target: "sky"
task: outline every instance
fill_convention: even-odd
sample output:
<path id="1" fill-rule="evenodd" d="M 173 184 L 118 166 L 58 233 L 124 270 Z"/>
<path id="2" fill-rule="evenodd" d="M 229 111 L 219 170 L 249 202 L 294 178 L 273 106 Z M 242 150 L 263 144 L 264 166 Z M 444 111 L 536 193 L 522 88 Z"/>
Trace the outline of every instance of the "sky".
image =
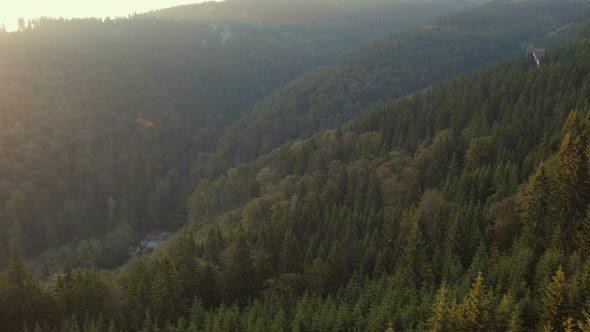
<path id="1" fill-rule="evenodd" d="M 205 0 L 0 0 L 0 24 L 3 23 L 8 30 L 15 30 L 17 19 L 21 17 L 28 19 L 44 16 L 49 17 L 63 17 L 67 18 L 78 17 L 107 17 L 126 16 L 131 13 L 139 13 L 153 10 L 198 2 L 202 2 Z"/>

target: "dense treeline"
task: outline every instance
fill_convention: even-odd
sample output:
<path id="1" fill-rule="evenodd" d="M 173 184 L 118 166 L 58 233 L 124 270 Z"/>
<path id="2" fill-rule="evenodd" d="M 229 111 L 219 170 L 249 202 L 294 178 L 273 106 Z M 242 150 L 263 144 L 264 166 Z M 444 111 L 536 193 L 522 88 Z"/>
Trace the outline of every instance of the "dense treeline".
<path id="1" fill-rule="evenodd" d="M 530 59 L 523 58 L 449 82 L 375 109 L 341 128 L 320 133 L 310 139 L 293 141 L 252 162 L 232 169 L 214 181 L 202 181 L 189 202 L 191 224 L 163 249 L 151 256 L 138 258 L 116 273 L 66 268 L 40 287 L 24 270 L 15 245 L 8 268 L 0 278 L 1 327 L 9 330 L 26 323 L 30 330 L 55 328 L 63 331 L 134 330 L 150 331 L 311 330 L 355 330 L 504 331 L 508 330 L 585 331 L 589 330 L 590 230 L 588 214 L 590 167 L 590 108 L 590 40 L 584 39 L 555 51 L 537 68 Z"/>
<path id="2" fill-rule="evenodd" d="M 445 80 L 459 73 L 469 71 L 511 55 L 524 54 L 526 44 L 542 39 L 580 17 L 588 17 L 588 3 L 584 1 L 493 1 L 477 8 L 441 18 L 432 24 L 419 27 L 402 33 L 389 35 L 354 51 L 335 62 L 307 73 L 262 101 L 252 113 L 246 114 L 228 128 L 220 138 L 215 150 L 200 156 L 193 168 L 193 179 L 210 178 L 239 163 L 250 161 L 291 139 L 305 138 L 322 129 L 334 127 L 358 116 L 367 105 L 396 98 Z"/>
<path id="3" fill-rule="evenodd" d="M 457 0 L 420 0 L 414 1 L 366 0 L 326 1 L 304 0 L 287 1 L 283 0 L 231 0 L 220 2 L 209 2 L 179 6 L 150 12 L 143 15 L 168 20 L 230 21 L 257 24 L 266 24 L 320 26 L 333 29 L 344 29 L 346 38 L 350 38 L 357 35 L 363 35 L 378 37 L 382 35 L 384 31 L 397 31 L 420 22 L 425 23 L 435 17 L 445 15 L 458 9 L 473 7 L 483 2 L 482 0 L 469 0 L 465 1 Z"/>
<path id="4" fill-rule="evenodd" d="M 69 20 L 43 18 L 27 22 L 21 21 L 18 33 L 0 33 L 0 65 L 3 69 L 0 84 L 0 242 L 0 270 L 6 266 L 11 237 L 18 239 L 24 257 L 42 256 L 33 263 L 36 276 L 61 268 L 65 259 L 75 266 L 115 267 L 127 260 L 129 247 L 137 241 L 137 235 L 156 227 L 177 228 L 185 218 L 184 202 L 191 190 L 189 178 L 191 165 L 200 151 L 213 148 L 221 129 L 285 82 L 367 40 L 368 34 L 347 34 L 322 25 L 306 26 L 255 25 L 228 21 L 167 21 L 138 16 L 130 18 Z M 404 20 L 397 28 L 405 27 L 450 10 L 446 7 L 434 6 L 420 15 Z M 387 11 L 393 21 L 408 12 L 391 7 Z M 375 33 L 389 31 L 389 24 L 374 25 Z"/>

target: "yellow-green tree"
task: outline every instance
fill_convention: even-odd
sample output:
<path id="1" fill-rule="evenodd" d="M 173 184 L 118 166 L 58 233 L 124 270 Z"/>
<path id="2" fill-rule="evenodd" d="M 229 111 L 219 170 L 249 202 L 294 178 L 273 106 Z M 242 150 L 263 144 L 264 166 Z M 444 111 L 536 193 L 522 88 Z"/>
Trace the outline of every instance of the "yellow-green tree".
<path id="1" fill-rule="evenodd" d="M 431 317 L 429 322 L 430 326 L 430 331 L 437 332 L 450 331 L 451 307 L 451 303 L 447 297 L 448 295 L 448 291 L 444 282 L 438 291 L 433 307 L 433 314 Z"/>
<path id="2" fill-rule="evenodd" d="M 552 278 L 552 282 L 548 286 L 545 292 L 543 300 L 543 319 L 545 326 L 551 329 L 559 329 L 565 320 L 564 313 L 565 294 L 566 292 L 567 286 L 565 274 L 561 266 L 559 266 L 555 274 Z"/>
<path id="3" fill-rule="evenodd" d="M 590 332 L 590 314 L 586 311 L 583 312 L 584 320 L 582 321 L 578 321 L 577 324 L 578 327 L 581 332 Z"/>
<path id="4" fill-rule="evenodd" d="M 510 328 L 511 315 L 513 312 L 509 294 L 504 294 L 501 299 L 499 304 L 495 312 L 494 318 L 495 326 L 498 331 L 504 331 Z"/>
<path id="5" fill-rule="evenodd" d="M 463 320 L 463 328 L 469 331 L 482 331 L 489 328 L 490 320 L 490 306 L 489 295 L 485 288 L 483 281 L 483 277 L 481 272 L 479 272 L 475 280 L 469 293 L 468 293 L 460 307 Z"/>

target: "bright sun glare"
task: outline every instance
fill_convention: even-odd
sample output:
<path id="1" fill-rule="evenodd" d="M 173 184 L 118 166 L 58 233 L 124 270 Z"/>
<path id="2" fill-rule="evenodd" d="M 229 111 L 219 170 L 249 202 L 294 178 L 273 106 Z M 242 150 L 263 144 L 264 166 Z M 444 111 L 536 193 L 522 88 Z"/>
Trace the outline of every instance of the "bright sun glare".
<path id="1" fill-rule="evenodd" d="M 199 2 L 204 2 L 204 0 L 19 0 L 15 1 L 3 1 L 0 5 L 0 24 L 3 23 L 8 30 L 14 30 L 17 25 L 17 19 L 22 16 L 25 20 L 38 17 L 63 17 L 67 18 L 78 17 L 109 17 L 126 16 L 133 13 L 139 13 L 157 9 Z"/>

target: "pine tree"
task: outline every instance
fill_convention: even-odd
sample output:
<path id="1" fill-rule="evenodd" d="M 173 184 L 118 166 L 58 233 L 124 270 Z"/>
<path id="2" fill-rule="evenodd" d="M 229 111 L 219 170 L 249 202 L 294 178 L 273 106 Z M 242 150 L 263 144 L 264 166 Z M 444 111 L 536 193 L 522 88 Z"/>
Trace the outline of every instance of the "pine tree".
<path id="1" fill-rule="evenodd" d="M 150 300 L 150 313 L 152 313 L 154 320 L 161 324 L 165 324 L 176 319 L 181 312 L 179 306 L 183 303 L 179 303 L 179 299 L 181 299 L 181 286 L 177 277 L 177 272 L 172 266 L 168 258 L 165 257 L 156 264 L 154 277 L 151 289 Z"/>
<path id="2" fill-rule="evenodd" d="M 134 288 L 130 290 L 127 301 L 128 305 L 128 312 L 127 321 L 130 327 L 135 330 L 139 330 L 139 329 L 143 324 L 145 316 L 145 310 L 149 305 L 150 295 L 150 291 L 147 286 L 145 281 L 142 279 L 140 279 L 138 284 Z"/>
<path id="3" fill-rule="evenodd" d="M 385 332 L 394 332 L 395 330 L 393 328 L 393 324 L 390 322 L 389 321 L 387 329 L 385 329 Z"/>
<path id="4" fill-rule="evenodd" d="M 190 326 L 195 328 L 196 331 L 196 329 L 200 329 L 204 326 L 206 312 L 202 302 L 199 298 L 195 298 L 193 302 L 190 314 Z"/>
<path id="5" fill-rule="evenodd" d="M 521 310 L 522 312 L 521 306 L 519 303 L 514 309 L 511 315 L 508 328 L 507 331 L 512 332 L 518 332 L 522 331 L 522 315 Z"/>
<path id="6" fill-rule="evenodd" d="M 547 219 L 549 203 L 549 194 L 551 190 L 548 179 L 546 175 L 544 166 L 542 163 L 537 169 L 535 173 L 529 180 L 529 187 L 525 195 L 525 209 L 523 215 L 524 230 L 523 231 L 523 239 L 527 246 L 534 248 L 544 243 L 543 239 L 547 239 L 547 234 L 551 229 Z M 536 248 L 538 252 L 541 249 Z"/>
<path id="7" fill-rule="evenodd" d="M 430 319 L 429 323 L 431 332 L 439 332 L 450 331 L 450 324 L 449 320 L 451 315 L 449 311 L 451 306 L 450 302 L 447 298 L 447 292 L 446 285 L 444 282 L 439 289 L 433 306 L 433 314 Z"/>
<path id="8" fill-rule="evenodd" d="M 256 289 L 254 270 L 249 247 L 244 237 L 240 231 L 234 244 L 230 250 L 230 257 L 228 265 L 223 274 L 224 280 L 224 290 L 225 298 L 227 303 L 233 303 L 236 301 L 241 304 L 245 304 L 250 297 L 253 296 Z"/>
<path id="9" fill-rule="evenodd" d="M 308 270 L 306 275 L 308 280 L 307 279 L 308 286 L 311 292 L 323 295 L 329 288 L 328 282 L 330 277 L 329 267 L 320 256 L 313 261 L 311 266 Z"/>
<path id="10" fill-rule="evenodd" d="M 442 280 L 455 280 L 458 272 L 462 270 L 459 256 L 457 255 L 459 222 L 460 222 L 460 215 L 458 213 L 448 219 L 450 219 L 448 226 L 446 228 L 446 235 L 442 247 Z"/>
<path id="11" fill-rule="evenodd" d="M 574 325 L 573 318 L 569 317 L 562 323 L 563 328 L 563 332 L 574 332 Z"/>
<path id="12" fill-rule="evenodd" d="M 144 324 L 145 314 L 150 304 L 151 286 L 151 282 L 153 278 L 153 270 L 144 259 L 139 259 L 130 263 L 122 277 L 121 282 L 126 303 L 125 318 L 125 324 L 132 330 L 136 331 L 140 330 Z"/>
<path id="13" fill-rule="evenodd" d="M 584 320 L 580 321 L 577 322 L 577 325 L 580 331 L 581 332 L 590 332 L 590 315 L 587 311 L 583 311 L 582 314 L 584 318 Z"/>
<path id="14" fill-rule="evenodd" d="M 427 265 L 428 259 L 425 253 L 425 245 L 421 229 L 418 223 L 414 223 L 412 230 L 408 237 L 408 241 L 404 249 L 400 262 L 399 271 L 401 272 L 402 276 L 410 285 L 419 286 L 424 280 L 430 276 Z"/>
<path id="15" fill-rule="evenodd" d="M 279 270 L 283 273 L 293 273 L 298 272 L 300 263 L 300 258 L 298 253 L 298 249 L 297 242 L 295 236 L 291 230 L 290 230 L 285 233 L 285 235 L 281 244 L 281 248 L 279 258 Z"/>
<path id="16" fill-rule="evenodd" d="M 0 275 L 0 310 L 4 315 L 5 321 L 1 323 L 0 330 L 11 331 L 17 331 L 26 326 L 34 327 L 36 322 L 46 319 L 46 302 L 37 282 L 34 281 L 32 276 L 27 272 L 20 256 L 16 240 L 11 241 L 11 253 L 9 262 L 5 272 Z"/>
<path id="17" fill-rule="evenodd" d="M 209 262 L 217 264 L 219 263 L 219 255 L 223 247 L 223 239 L 219 227 L 214 227 L 210 229 L 210 230 L 207 236 L 204 247 L 204 256 Z"/>
<path id="18" fill-rule="evenodd" d="M 545 292 L 543 300 L 543 319 L 546 325 L 551 329 L 559 329 L 565 319 L 564 316 L 564 308 L 566 289 L 567 287 L 565 275 L 561 266 L 559 266 L 557 270 Z"/>
<path id="19" fill-rule="evenodd" d="M 510 301 L 510 294 L 504 294 L 501 299 L 497 309 L 494 316 L 494 321 L 497 331 L 505 331 L 509 329 L 510 322 L 511 318 L 511 313 L 513 312 Z"/>
<path id="20" fill-rule="evenodd" d="M 79 323 L 85 320 L 96 320 L 106 312 L 107 286 L 96 269 L 80 269 L 73 271 L 66 265 L 65 276 L 58 278 L 57 286 L 54 292 L 54 297 L 61 310 L 62 317 L 71 317 Z"/>
<path id="21" fill-rule="evenodd" d="M 575 217 L 579 213 L 581 206 L 581 190 L 580 186 L 582 185 L 584 167 L 582 157 L 582 140 L 580 136 L 575 136 L 570 132 L 566 132 L 561 143 L 554 168 L 553 181 L 556 189 L 554 197 L 554 200 L 557 211 L 562 217 L 561 223 L 569 223 L 571 218 Z"/>
<path id="22" fill-rule="evenodd" d="M 283 308 L 279 308 L 277 312 L 275 314 L 273 319 L 272 319 L 270 331 L 275 331 L 279 332 L 283 331 L 287 331 L 286 327 L 287 323 L 284 310 L 281 309 Z"/>
<path id="23" fill-rule="evenodd" d="M 180 311 L 187 313 L 190 309 L 191 304 L 198 290 L 197 264 L 195 259 L 196 253 L 196 246 L 190 234 L 181 234 L 178 239 L 175 248 L 175 254 L 173 257 L 172 265 L 175 272 L 175 277 L 179 284 L 177 286 L 179 290 L 178 291 L 181 297 L 176 299 L 177 305 Z"/>
<path id="24" fill-rule="evenodd" d="M 209 263 L 205 262 L 199 266 L 199 274 L 200 278 L 198 281 L 198 296 L 202 300 L 205 307 L 210 308 L 216 306 L 220 303 L 220 281 L 219 272 L 216 267 Z"/>
<path id="25" fill-rule="evenodd" d="M 581 220 L 580 225 L 578 232 L 576 236 L 576 244 L 577 248 L 584 257 L 590 257 L 590 207 L 589 207 L 586 214 L 585 218 Z"/>
<path id="26" fill-rule="evenodd" d="M 465 327 L 469 331 L 481 331 L 485 330 L 490 322 L 490 303 L 488 295 L 483 282 L 483 277 L 481 272 L 479 272 L 474 282 L 470 291 L 465 298 L 461 306 Z"/>

